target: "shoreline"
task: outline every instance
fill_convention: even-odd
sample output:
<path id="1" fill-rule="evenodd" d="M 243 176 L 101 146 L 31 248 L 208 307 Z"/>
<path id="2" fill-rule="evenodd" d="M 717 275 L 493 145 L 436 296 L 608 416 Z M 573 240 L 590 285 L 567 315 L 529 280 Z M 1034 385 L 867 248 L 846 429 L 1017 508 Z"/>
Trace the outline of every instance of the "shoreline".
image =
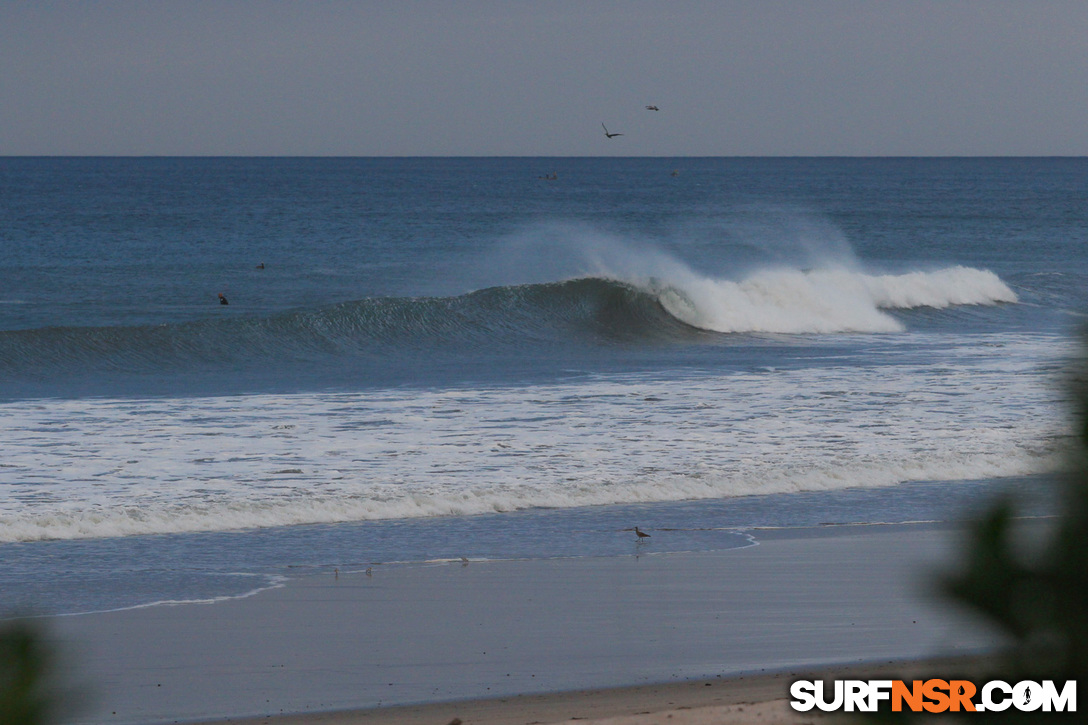
<path id="1" fill-rule="evenodd" d="M 392 706 L 445 708 L 452 702 L 492 702 L 497 698 L 551 698 L 566 704 L 576 692 L 688 687 L 683 683 L 732 681 L 765 673 L 807 671 L 979 654 L 1000 645 L 993 634 L 945 604 L 927 584 L 955 550 L 958 525 L 901 524 L 754 532 L 758 545 L 720 551 L 593 558 L 490 561 L 376 568 L 371 572 L 318 574 L 242 599 L 209 604 L 170 605 L 51 619 L 50 637 L 73 654 L 66 675 L 97 695 L 95 705 L 72 723 L 108 724 L 254 720 L 271 716 L 330 717 L 329 713 L 388 712 Z"/>
<path id="2" fill-rule="evenodd" d="M 373 565 L 416 564 L 439 560 L 490 561 L 632 555 L 638 550 L 656 553 L 714 551 L 749 544 L 749 534 L 766 539 L 773 530 L 959 521 L 973 518 L 984 501 L 1012 492 L 1026 503 L 1025 514 L 1054 513 L 1053 475 L 951 482 L 936 481 L 901 484 L 890 489 L 854 489 L 735 498 L 520 511 L 482 515 L 357 522 L 119 538 L 38 541 L 0 545 L 0 558 L 7 557 L 11 565 L 0 573 L 0 611 L 30 615 L 91 614 L 138 606 L 241 597 L 285 579 Z M 633 523 L 661 531 L 645 546 L 635 547 Z"/>

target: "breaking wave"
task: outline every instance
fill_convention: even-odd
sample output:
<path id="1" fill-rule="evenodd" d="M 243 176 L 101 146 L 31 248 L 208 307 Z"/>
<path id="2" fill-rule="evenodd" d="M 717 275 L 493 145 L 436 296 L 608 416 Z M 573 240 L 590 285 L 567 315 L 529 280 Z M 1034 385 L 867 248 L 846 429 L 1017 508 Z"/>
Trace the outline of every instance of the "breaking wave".
<path id="1" fill-rule="evenodd" d="M 990 305 L 1017 301 L 1016 294 L 992 272 L 959 266 L 935 271 L 892 275 L 872 275 L 844 269 L 759 271 L 739 281 L 709 278 L 682 269 L 664 277 L 589 277 L 557 282 L 494 287 L 448 298 L 373 298 L 264 317 L 244 317 L 157 326 L 44 328 L 0 333 L 0 374 L 15 375 L 68 367 L 116 370 L 211 368 L 248 360 L 309 360 L 330 355 L 377 353 L 435 347 L 523 345 L 530 343 L 680 342 L 707 333 L 881 333 L 902 331 L 904 325 L 887 311 L 921 307 L 942 308 L 959 305 Z"/>
<path id="2" fill-rule="evenodd" d="M 870 275 L 844 269 L 807 271 L 785 270 L 759 272 L 738 282 L 693 277 L 681 286 L 670 285 L 654 290 L 662 306 L 678 319 L 694 327 L 724 333 L 766 332 L 782 333 L 895 332 L 903 330 L 903 325 L 885 311 L 920 307 L 943 308 L 960 305 L 985 305 L 1018 301 L 1015 293 L 992 272 L 964 267 L 954 267 L 933 272 L 916 272 L 898 275 Z"/>

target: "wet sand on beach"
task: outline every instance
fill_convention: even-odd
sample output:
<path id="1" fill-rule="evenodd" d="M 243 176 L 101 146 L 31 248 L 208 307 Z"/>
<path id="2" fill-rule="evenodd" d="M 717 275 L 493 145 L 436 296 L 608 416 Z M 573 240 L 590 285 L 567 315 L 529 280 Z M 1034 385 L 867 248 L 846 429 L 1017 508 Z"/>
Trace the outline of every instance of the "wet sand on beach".
<path id="1" fill-rule="evenodd" d="M 940 523 L 752 531 L 755 546 L 724 551 L 618 557 L 371 566 L 372 572 L 340 570 L 297 580 L 248 598 L 215 603 L 160 606 L 54 619 L 53 634 L 77 652 L 70 675 L 86 682 L 98 701 L 78 722 L 124 724 L 299 715 L 288 722 L 466 722 L 549 722 L 577 718 L 640 717 L 677 703 L 688 708 L 734 706 L 782 699 L 789 674 L 852 665 L 862 674 L 889 662 L 982 654 L 1000 644 L 995 635 L 950 606 L 934 592 L 933 577 L 948 562 L 959 536 L 958 528 Z M 529 715 L 506 715 L 499 698 L 541 705 Z M 405 704 L 428 715 L 425 720 L 383 720 Z M 783 707 L 765 704 L 769 716 Z"/>

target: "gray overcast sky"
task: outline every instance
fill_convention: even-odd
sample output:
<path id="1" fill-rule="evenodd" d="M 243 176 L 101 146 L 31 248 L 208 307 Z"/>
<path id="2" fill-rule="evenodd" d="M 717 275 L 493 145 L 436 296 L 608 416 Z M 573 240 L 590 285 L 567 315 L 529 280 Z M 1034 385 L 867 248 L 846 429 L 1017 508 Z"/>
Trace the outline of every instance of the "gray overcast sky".
<path id="1" fill-rule="evenodd" d="M 0 155 L 759 155 L 1088 155 L 1088 3 L 1083 0 L 847 0 L 487 1 L 114 0 L 66 2 L 0 0 Z M 601 122 L 623 137 L 605 139 Z"/>

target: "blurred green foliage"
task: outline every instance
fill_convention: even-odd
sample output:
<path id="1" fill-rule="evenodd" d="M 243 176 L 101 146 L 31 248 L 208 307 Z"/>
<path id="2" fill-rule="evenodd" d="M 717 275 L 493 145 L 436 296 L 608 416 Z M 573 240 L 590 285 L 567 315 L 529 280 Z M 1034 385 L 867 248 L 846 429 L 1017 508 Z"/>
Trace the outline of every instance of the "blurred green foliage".
<path id="1" fill-rule="evenodd" d="M 56 680 L 57 657 L 53 649 L 48 643 L 40 627 L 27 620 L 0 621 L 0 725 L 46 725 L 59 719 L 65 698 Z"/>

